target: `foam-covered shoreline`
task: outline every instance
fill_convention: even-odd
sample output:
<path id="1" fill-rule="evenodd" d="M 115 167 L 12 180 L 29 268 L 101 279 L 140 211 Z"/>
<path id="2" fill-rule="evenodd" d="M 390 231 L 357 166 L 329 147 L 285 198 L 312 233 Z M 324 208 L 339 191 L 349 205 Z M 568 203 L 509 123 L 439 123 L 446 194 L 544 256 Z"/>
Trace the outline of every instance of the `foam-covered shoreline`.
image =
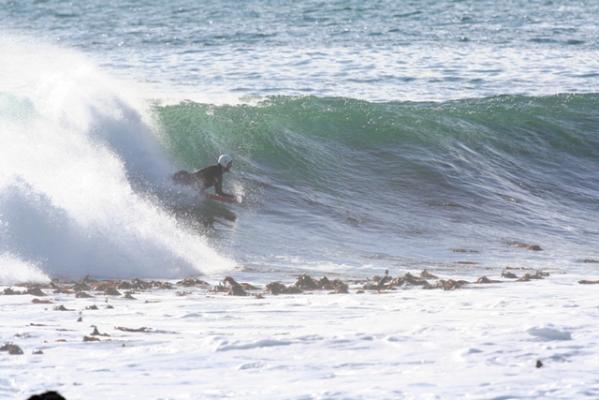
<path id="1" fill-rule="evenodd" d="M 240 284 L 251 296 L 227 296 L 235 288 L 232 279 L 210 284 L 195 278 L 177 281 L 102 281 L 54 282 L 44 286 L 12 287 L 13 292 L 30 291 L 22 295 L 0 295 L 0 311 L 4 318 L 0 331 L 0 345 L 15 344 L 24 352 L 19 356 L 0 351 L 4 373 L 0 381 L 0 397 L 21 398 L 53 388 L 68 398 L 87 398 L 101 390 L 103 396 L 117 398 L 184 399 L 196 396 L 204 398 L 355 398 L 498 398 L 502 396 L 524 398 L 593 398 L 599 389 L 594 374 L 594 355 L 599 349 L 595 286 L 578 284 L 583 277 L 562 273 L 518 283 L 509 273 L 531 277 L 534 271 L 506 270 L 505 277 L 489 275 L 488 279 L 497 283 L 464 284 L 459 291 L 439 284 L 441 290 L 422 290 L 422 281 L 449 282 L 447 277 L 432 278 L 427 272 L 385 278 L 384 274 L 368 281 L 347 280 L 349 294 L 330 294 L 336 291 L 317 287 L 323 279 L 302 277 L 283 283 L 286 288 L 304 289 L 304 294 L 271 294 L 263 284 Z M 394 287 L 389 283 L 404 280 L 403 286 Z"/>

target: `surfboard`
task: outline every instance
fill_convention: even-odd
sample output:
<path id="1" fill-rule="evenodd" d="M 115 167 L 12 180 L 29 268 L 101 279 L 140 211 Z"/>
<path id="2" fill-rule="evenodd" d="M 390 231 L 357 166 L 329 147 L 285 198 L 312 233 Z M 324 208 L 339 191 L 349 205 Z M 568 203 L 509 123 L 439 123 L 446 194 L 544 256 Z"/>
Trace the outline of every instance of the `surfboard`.
<path id="1" fill-rule="evenodd" d="M 238 200 L 227 197 L 216 194 L 208 194 L 207 197 L 212 200 L 233 204 L 237 203 L 237 201 Z"/>

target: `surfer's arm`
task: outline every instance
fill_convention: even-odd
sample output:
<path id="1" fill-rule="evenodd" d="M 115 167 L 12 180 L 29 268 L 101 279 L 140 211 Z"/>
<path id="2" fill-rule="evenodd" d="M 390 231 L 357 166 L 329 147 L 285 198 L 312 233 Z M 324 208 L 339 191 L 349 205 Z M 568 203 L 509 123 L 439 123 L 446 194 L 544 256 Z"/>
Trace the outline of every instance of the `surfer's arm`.
<path id="1" fill-rule="evenodd" d="M 221 196 L 232 199 L 235 199 L 235 196 L 230 194 L 224 193 L 222 190 L 222 179 L 216 179 L 214 185 L 215 193 Z"/>

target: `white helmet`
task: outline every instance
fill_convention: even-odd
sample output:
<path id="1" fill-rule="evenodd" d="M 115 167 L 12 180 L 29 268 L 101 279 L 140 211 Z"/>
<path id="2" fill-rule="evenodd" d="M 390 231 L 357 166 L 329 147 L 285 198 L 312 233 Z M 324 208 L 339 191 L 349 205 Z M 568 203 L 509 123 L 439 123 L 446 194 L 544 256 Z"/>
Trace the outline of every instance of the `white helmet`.
<path id="1" fill-rule="evenodd" d="M 225 168 L 227 168 L 232 161 L 232 157 L 227 154 L 221 154 L 218 159 L 218 164 Z"/>

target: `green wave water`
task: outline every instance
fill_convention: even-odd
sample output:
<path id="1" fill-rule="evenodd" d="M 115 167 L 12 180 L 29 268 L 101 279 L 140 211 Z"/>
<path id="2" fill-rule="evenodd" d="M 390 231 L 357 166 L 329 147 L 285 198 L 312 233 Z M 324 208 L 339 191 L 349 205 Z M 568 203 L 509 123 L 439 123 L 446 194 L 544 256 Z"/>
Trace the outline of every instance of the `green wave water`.
<path id="1" fill-rule="evenodd" d="M 249 231 L 283 222 L 294 225 L 284 243 L 293 242 L 309 253 L 331 254 L 331 246 L 341 255 L 346 247 L 352 255 L 385 254 L 392 256 L 448 253 L 449 249 L 470 245 L 487 251 L 500 259 L 506 243 L 514 240 L 539 242 L 569 259 L 573 259 L 572 251 L 591 253 L 599 233 L 593 221 L 599 220 L 599 178 L 596 173 L 599 163 L 599 94 L 538 97 L 506 96 L 438 103 L 418 102 L 373 103 L 346 98 L 272 97 L 254 105 L 218 106 L 190 102 L 155 108 L 166 146 L 183 167 L 192 168 L 213 162 L 214 155 L 222 151 L 232 152 L 236 159 L 234 179 L 250 191 L 261 187 L 256 206 L 259 216 Z M 311 247 L 306 238 L 321 238 L 326 245 Z M 272 231 L 273 244 L 278 234 Z M 331 238 L 341 239 L 335 245 Z"/>

